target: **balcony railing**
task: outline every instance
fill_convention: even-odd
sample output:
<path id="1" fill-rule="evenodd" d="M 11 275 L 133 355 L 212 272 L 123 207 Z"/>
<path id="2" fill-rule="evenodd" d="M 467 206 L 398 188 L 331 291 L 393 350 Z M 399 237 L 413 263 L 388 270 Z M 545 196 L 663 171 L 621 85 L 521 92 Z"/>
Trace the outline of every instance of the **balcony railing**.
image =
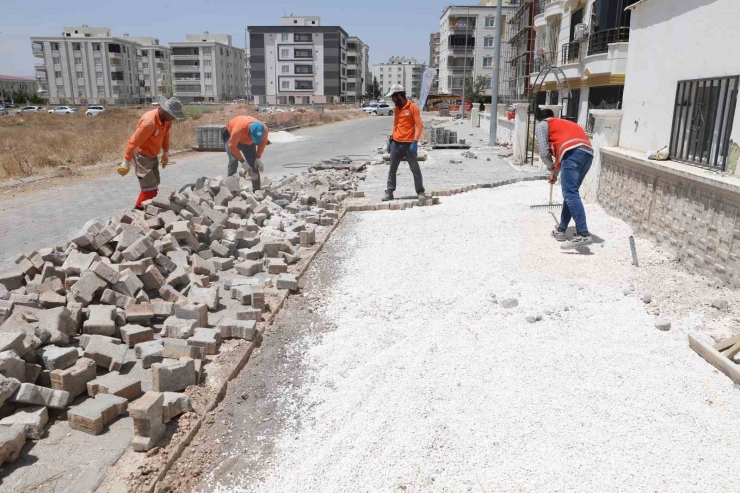
<path id="1" fill-rule="evenodd" d="M 588 46 L 588 56 L 592 55 L 604 53 L 608 52 L 608 45 L 612 43 L 623 42 L 629 42 L 629 27 L 619 27 L 617 28 L 601 31 L 594 33 L 590 36 Z"/>
<path id="2" fill-rule="evenodd" d="M 553 66 L 556 64 L 557 56 L 557 52 L 539 52 L 534 59 L 532 72 L 536 73 L 541 71 L 549 66 Z"/>
<path id="3" fill-rule="evenodd" d="M 549 3 L 547 0 L 537 0 L 535 1 L 534 10 L 534 16 L 539 15 L 544 13 L 546 4 Z"/>
<path id="4" fill-rule="evenodd" d="M 566 64 L 578 62 L 580 59 L 581 43 L 578 41 L 574 41 L 563 45 L 561 63 Z"/>

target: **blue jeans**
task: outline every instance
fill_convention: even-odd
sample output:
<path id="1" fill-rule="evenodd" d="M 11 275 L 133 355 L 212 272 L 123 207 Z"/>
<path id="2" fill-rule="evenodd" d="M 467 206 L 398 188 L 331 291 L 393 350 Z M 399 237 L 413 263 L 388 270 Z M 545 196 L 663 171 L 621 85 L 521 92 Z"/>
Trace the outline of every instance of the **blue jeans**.
<path id="1" fill-rule="evenodd" d="M 577 233 L 582 234 L 588 234 L 588 229 L 586 219 L 585 210 L 579 193 L 579 189 L 592 164 L 593 157 L 589 154 L 581 149 L 575 149 L 567 152 L 561 161 L 561 167 L 560 178 L 564 203 L 561 216 L 560 229 L 566 230 L 571 220 L 574 219 Z"/>

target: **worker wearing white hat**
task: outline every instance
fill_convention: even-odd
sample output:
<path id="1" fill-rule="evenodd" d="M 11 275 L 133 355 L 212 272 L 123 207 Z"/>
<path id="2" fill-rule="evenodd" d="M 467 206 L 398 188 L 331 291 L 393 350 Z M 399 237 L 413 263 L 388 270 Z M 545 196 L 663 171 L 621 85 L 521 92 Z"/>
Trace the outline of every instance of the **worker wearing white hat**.
<path id="1" fill-rule="evenodd" d="M 403 86 L 396 84 L 391 87 L 390 92 L 385 96 L 391 98 L 395 105 L 394 110 L 394 126 L 390 144 L 390 166 L 386 190 L 383 196 L 382 201 L 393 200 L 393 196 L 396 186 L 396 174 L 401 160 L 405 159 L 409 164 L 414 180 L 415 189 L 420 200 L 425 199 L 422 175 L 417 159 L 418 143 L 423 131 L 423 127 L 419 107 L 407 98 Z"/>

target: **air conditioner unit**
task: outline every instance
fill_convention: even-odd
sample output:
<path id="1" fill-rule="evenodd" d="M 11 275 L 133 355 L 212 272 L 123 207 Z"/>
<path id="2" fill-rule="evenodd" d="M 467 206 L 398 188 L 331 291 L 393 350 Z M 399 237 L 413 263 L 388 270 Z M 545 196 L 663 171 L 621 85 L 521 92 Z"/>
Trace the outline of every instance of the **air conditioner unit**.
<path id="1" fill-rule="evenodd" d="M 587 38 L 588 34 L 588 25 L 583 23 L 576 25 L 574 31 L 574 41 L 581 41 Z"/>

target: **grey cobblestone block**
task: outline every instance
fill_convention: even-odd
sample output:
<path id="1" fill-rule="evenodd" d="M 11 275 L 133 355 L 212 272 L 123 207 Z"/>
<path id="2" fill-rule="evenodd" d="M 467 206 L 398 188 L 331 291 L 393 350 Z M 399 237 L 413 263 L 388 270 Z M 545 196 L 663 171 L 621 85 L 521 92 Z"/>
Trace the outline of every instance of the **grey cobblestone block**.
<path id="1" fill-rule="evenodd" d="M 26 441 L 26 428 L 22 425 L 17 425 L 13 426 L 5 427 L 0 428 L 0 464 L 12 462 L 18 459 L 22 449 Z"/>
<path id="2" fill-rule="evenodd" d="M 8 427 L 21 426 L 25 430 L 27 439 L 38 440 L 43 436 L 45 426 L 48 422 L 48 412 L 46 407 L 40 406 L 32 406 L 18 409 L 15 413 L 0 420 L 0 427 L 4 428 Z"/>
<path id="3" fill-rule="evenodd" d="M 186 339 L 192 336 L 195 329 L 199 324 L 198 320 L 192 319 L 184 319 L 173 316 L 166 319 L 163 325 L 163 334 L 165 337 L 179 339 Z"/>
<path id="4" fill-rule="evenodd" d="M 217 354 L 221 341 L 221 334 L 219 329 L 196 328 L 192 337 L 188 338 L 187 341 L 188 345 L 203 348 L 208 356 Z"/>
<path id="5" fill-rule="evenodd" d="M 205 359 L 205 353 L 202 348 L 188 345 L 187 340 L 171 338 L 162 339 L 163 343 L 163 357 L 170 359 L 191 358 L 197 360 Z"/>
<path id="6" fill-rule="evenodd" d="M 208 307 L 204 304 L 186 303 L 188 304 L 175 305 L 175 309 L 174 316 L 180 319 L 195 320 L 197 323 L 196 327 L 207 327 L 208 321 Z"/>
<path id="7" fill-rule="evenodd" d="M 69 393 L 65 391 L 52 389 L 28 383 L 23 383 L 11 398 L 11 402 L 15 402 L 27 405 L 32 405 L 45 406 L 56 409 L 62 409 L 66 407 L 69 401 Z"/>
<path id="8" fill-rule="evenodd" d="M 92 359 L 97 365 L 110 371 L 120 371 L 127 351 L 127 346 L 122 344 L 116 344 L 101 336 L 93 335 L 86 347 L 84 351 L 84 357 Z"/>
<path id="9" fill-rule="evenodd" d="M 83 333 L 88 334 L 94 334 L 106 336 L 113 336 L 115 333 L 116 325 L 114 321 L 116 310 L 115 306 L 103 305 L 93 305 L 89 307 L 89 317 L 83 324 Z"/>
<path id="10" fill-rule="evenodd" d="M 134 424 L 134 437 L 132 441 L 132 447 L 134 451 L 140 452 L 144 452 L 154 448 L 159 441 L 164 437 L 166 430 L 163 417 L 164 395 L 160 392 L 150 391 L 131 405 L 129 409 L 129 413 L 133 420 Z"/>
<path id="11" fill-rule="evenodd" d="M 256 334 L 256 324 L 255 320 L 242 320 L 227 318 L 221 320 L 218 325 L 217 328 L 222 339 L 233 338 L 237 338 L 252 341 Z"/>
<path id="12" fill-rule="evenodd" d="M 128 324 L 120 328 L 121 337 L 124 343 L 132 347 L 138 344 L 153 340 L 154 334 L 153 330 L 151 328 L 133 324 Z"/>
<path id="13" fill-rule="evenodd" d="M 63 370 L 68 368 L 74 366 L 78 359 L 78 353 L 76 348 L 72 347 L 61 347 L 50 345 L 52 346 L 46 346 L 37 350 L 36 353 L 38 361 L 43 365 L 44 369 L 51 371 L 56 370 Z"/>
<path id="14" fill-rule="evenodd" d="M 118 371 L 114 371 L 99 377 L 87 383 L 87 392 L 90 397 L 95 397 L 99 394 L 113 395 L 124 398 L 129 401 L 135 400 L 142 395 L 141 380 L 128 375 L 121 375 Z"/>
<path id="15" fill-rule="evenodd" d="M 0 374 L 8 378 L 14 378 L 24 383 L 29 381 L 26 377 L 26 367 L 27 363 L 22 359 L 18 355 L 15 350 L 0 351 Z"/>
<path id="16" fill-rule="evenodd" d="M 177 363 L 167 365 L 159 363 L 152 364 L 152 390 L 156 392 L 163 392 L 168 391 L 177 392 L 183 390 L 192 385 L 196 385 L 195 361 L 190 358 L 180 358 Z"/>
<path id="17" fill-rule="evenodd" d="M 128 401 L 124 398 L 111 395 L 102 394 L 86 401 L 70 409 L 67 414 L 69 426 L 73 429 L 94 435 L 101 434 L 107 426 L 119 418 L 118 417 L 126 412 Z"/>
<path id="18" fill-rule="evenodd" d="M 161 363 L 164 357 L 163 354 L 163 349 L 164 345 L 162 340 L 149 340 L 151 341 L 139 343 L 134 346 L 136 358 L 141 360 L 142 367 L 146 369 L 150 368 L 153 363 Z"/>
<path id="19" fill-rule="evenodd" d="M 54 370 L 50 372 L 50 384 L 52 389 L 65 391 L 69 393 L 70 397 L 70 402 L 80 395 L 87 391 L 87 383 L 96 378 L 96 364 L 92 359 L 86 358 L 79 358 L 72 367 L 62 370 Z"/>
<path id="20" fill-rule="evenodd" d="M 106 281 L 91 271 L 86 271 L 81 275 L 79 280 L 72 286 L 71 293 L 75 301 L 81 302 L 85 306 L 91 303 L 97 294 L 101 293 L 107 286 Z"/>
<path id="21" fill-rule="evenodd" d="M 148 326 L 151 324 L 151 320 L 154 316 L 154 310 L 151 304 L 147 302 L 139 304 L 126 306 L 126 320 L 131 323 Z"/>

